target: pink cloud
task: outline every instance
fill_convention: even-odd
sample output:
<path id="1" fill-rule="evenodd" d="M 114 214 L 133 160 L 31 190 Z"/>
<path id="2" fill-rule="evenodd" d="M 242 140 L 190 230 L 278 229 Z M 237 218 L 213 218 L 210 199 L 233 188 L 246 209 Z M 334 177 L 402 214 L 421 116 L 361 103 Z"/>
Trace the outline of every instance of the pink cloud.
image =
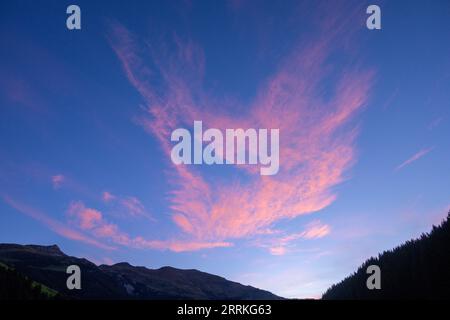
<path id="1" fill-rule="evenodd" d="M 193 251 L 212 248 L 233 246 L 228 242 L 212 242 L 172 240 L 149 240 L 139 236 L 132 238 L 121 230 L 117 225 L 110 223 L 104 219 L 102 213 L 95 209 L 88 208 L 81 202 L 73 202 L 69 205 L 68 212 L 69 216 L 76 219 L 76 226 L 81 230 L 90 234 L 89 236 L 64 224 L 49 217 L 49 216 L 37 209 L 29 206 L 12 198 L 7 195 L 1 195 L 2 200 L 16 210 L 31 217 L 40 222 L 59 235 L 72 240 L 78 241 L 104 249 L 109 250 L 116 249 L 116 245 L 144 249 L 170 250 L 176 252 Z M 114 245 L 106 245 L 95 238 L 100 238 L 111 242 Z"/>
<path id="2" fill-rule="evenodd" d="M 137 197 L 131 196 L 124 197 L 122 196 L 118 196 L 114 195 L 109 192 L 105 191 L 102 195 L 102 200 L 106 203 L 114 205 L 116 208 L 120 206 L 120 210 L 125 212 L 127 216 L 138 217 L 144 217 L 149 219 L 154 220 L 151 214 L 147 210 L 141 201 Z"/>
<path id="3" fill-rule="evenodd" d="M 398 166 L 397 166 L 395 170 L 397 171 L 403 168 L 404 167 L 409 165 L 414 162 L 418 160 L 430 152 L 435 148 L 434 147 L 430 148 L 421 150 L 402 163 Z"/>
<path id="4" fill-rule="evenodd" d="M 161 249 L 168 249 L 175 252 L 194 251 L 205 249 L 217 248 L 222 247 L 230 247 L 233 245 L 228 242 L 213 242 L 191 241 L 176 241 L 168 240 L 170 241 L 150 240 L 146 240 L 138 237 L 134 239 L 134 245 L 138 247 L 144 248 Z"/>
<path id="5" fill-rule="evenodd" d="M 55 220 L 51 218 L 47 215 L 39 210 L 29 206 L 12 198 L 7 195 L 1 195 L 3 201 L 16 210 L 31 217 L 36 220 L 40 222 L 59 235 L 72 240 L 83 242 L 87 244 L 95 246 L 99 248 L 109 250 L 116 248 L 112 246 L 106 245 L 98 241 L 91 237 L 87 236 L 80 232 L 68 227 L 62 223 Z"/>
<path id="6" fill-rule="evenodd" d="M 92 229 L 102 222 L 102 214 L 98 211 L 94 209 L 86 208 L 84 207 L 83 203 L 79 202 L 72 202 L 70 205 L 68 210 L 69 214 L 76 217 L 79 227 L 84 230 L 88 229 Z"/>
<path id="7" fill-rule="evenodd" d="M 135 197 L 128 197 L 121 200 L 121 204 L 125 207 L 130 214 L 134 216 L 146 216 L 147 214 L 143 205 L 140 200 Z"/>
<path id="8" fill-rule="evenodd" d="M 127 78 L 141 95 L 146 105 L 147 114 L 136 120 L 159 141 L 170 165 L 170 132 L 180 126 L 192 126 L 193 120 L 202 120 L 205 127 L 226 128 L 280 128 L 280 172 L 275 176 L 262 177 L 248 166 L 237 166 L 231 182 L 218 181 L 211 183 L 193 166 L 173 166 L 170 176 L 173 187 L 170 196 L 174 224 L 194 239 L 216 241 L 260 234 L 281 219 L 289 219 L 325 208 L 337 198 L 331 188 L 346 179 L 345 173 L 355 161 L 354 143 L 358 130 L 351 123 L 355 116 L 365 105 L 372 82 L 373 73 L 362 69 L 359 65 L 349 65 L 345 71 L 324 67 L 334 48 L 343 38 L 334 28 L 330 21 L 329 30 L 324 29 L 324 34 L 306 48 L 298 46 L 281 64 L 278 71 L 273 74 L 259 90 L 255 100 L 242 110 L 248 110 L 239 115 L 228 113 L 227 103 L 219 102 L 202 89 L 201 83 L 204 67 L 203 52 L 190 41 L 175 40 L 173 52 L 152 46 L 140 47 L 137 38 L 121 25 L 115 24 L 112 28 L 111 45 L 119 58 Z M 330 98 L 324 99 L 322 83 L 332 74 L 337 80 Z M 324 229 L 312 231 L 309 236 L 313 238 L 328 231 Z M 139 53 L 145 52 L 149 60 L 144 60 Z M 161 86 L 165 87 L 164 91 L 154 89 Z"/>
<path id="9" fill-rule="evenodd" d="M 116 197 L 114 195 L 107 191 L 104 191 L 102 194 L 102 200 L 107 203 L 108 202 L 109 202 L 115 199 Z"/>
<path id="10" fill-rule="evenodd" d="M 188 242 L 181 242 L 177 241 L 179 242 L 173 242 L 169 243 L 169 247 L 172 251 L 177 252 L 190 251 L 194 251 L 206 249 L 217 248 L 231 247 L 232 245 L 231 243 L 227 242 L 194 242 L 196 241 L 191 242 L 187 241 Z"/>
<path id="11" fill-rule="evenodd" d="M 152 240 L 146 239 L 140 236 L 131 237 L 120 229 L 118 225 L 108 222 L 98 210 L 86 207 L 82 202 L 78 201 L 79 202 L 72 202 L 67 211 L 69 215 L 74 218 L 77 226 L 81 229 L 90 233 L 93 237 L 107 240 L 117 245 L 135 248 L 147 249 L 170 250 L 175 252 L 192 251 L 211 248 L 222 247 L 228 247 L 232 245 L 231 243 L 225 242 L 188 241 L 172 240 Z"/>
<path id="12" fill-rule="evenodd" d="M 260 243 L 259 246 L 264 247 L 268 247 L 271 254 L 276 255 L 283 255 L 289 252 L 289 248 L 294 241 L 301 239 L 307 240 L 316 239 L 322 238 L 328 235 L 331 231 L 331 226 L 324 224 L 317 220 L 312 222 L 307 225 L 305 230 L 298 233 L 291 234 L 270 240 L 269 243 L 270 244 Z"/>
<path id="13" fill-rule="evenodd" d="M 95 209 L 89 208 L 85 206 L 83 202 L 77 201 L 70 204 L 67 212 L 70 217 L 74 219 L 75 225 L 81 229 L 89 232 L 96 237 L 107 238 L 118 244 L 128 244 L 129 240 L 128 236 L 120 231 L 117 225 L 107 222 L 104 218 L 101 212 Z"/>
<path id="14" fill-rule="evenodd" d="M 285 255 L 287 251 L 286 247 L 281 246 L 277 246 L 275 247 L 271 247 L 270 249 L 270 253 L 273 255 Z"/>
<path id="15" fill-rule="evenodd" d="M 55 189 L 59 189 L 64 181 L 65 179 L 65 177 L 63 175 L 59 174 L 51 177 L 52 182 L 53 186 Z"/>
<path id="16" fill-rule="evenodd" d="M 331 229 L 329 225 L 326 225 L 322 224 L 318 221 L 312 223 L 307 230 L 303 232 L 302 237 L 306 239 L 315 239 L 324 237 L 330 233 Z"/>

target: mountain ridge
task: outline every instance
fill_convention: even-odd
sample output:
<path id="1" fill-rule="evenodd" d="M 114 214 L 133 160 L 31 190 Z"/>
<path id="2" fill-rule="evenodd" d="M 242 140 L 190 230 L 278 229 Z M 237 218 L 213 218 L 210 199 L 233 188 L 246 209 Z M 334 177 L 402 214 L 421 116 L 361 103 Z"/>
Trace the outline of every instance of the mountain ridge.
<path id="1" fill-rule="evenodd" d="M 231 281 L 219 276 L 193 269 L 180 269 L 168 266 L 164 266 L 158 269 L 152 269 L 142 266 L 134 266 L 127 262 L 120 262 L 113 265 L 102 264 L 98 266 L 87 259 L 74 257 L 67 255 L 56 245 L 26 245 L 2 243 L 0 247 L 0 262 L 10 266 L 31 279 L 57 291 L 65 297 L 77 299 L 195 299 L 226 300 L 233 299 L 244 300 L 248 299 L 263 300 L 284 299 L 267 291 Z M 68 290 L 66 286 L 67 275 L 66 268 L 70 265 L 77 265 L 81 268 L 82 280 L 82 290 Z"/>

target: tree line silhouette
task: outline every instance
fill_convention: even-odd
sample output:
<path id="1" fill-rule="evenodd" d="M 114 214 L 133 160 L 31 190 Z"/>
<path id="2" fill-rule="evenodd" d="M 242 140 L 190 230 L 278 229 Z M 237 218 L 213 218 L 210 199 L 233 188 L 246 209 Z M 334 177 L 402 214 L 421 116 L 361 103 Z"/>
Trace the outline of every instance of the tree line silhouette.
<path id="1" fill-rule="evenodd" d="M 377 258 L 372 257 L 362 264 L 357 271 L 342 281 L 332 286 L 323 294 L 322 299 L 450 299 L 450 211 L 446 219 L 438 226 L 433 226 L 431 232 L 422 234 L 419 239 L 410 240 L 391 250 L 379 254 Z M 371 275 L 366 272 L 368 265 L 379 265 L 381 272 L 381 290 L 369 290 L 366 285 L 367 278 Z"/>

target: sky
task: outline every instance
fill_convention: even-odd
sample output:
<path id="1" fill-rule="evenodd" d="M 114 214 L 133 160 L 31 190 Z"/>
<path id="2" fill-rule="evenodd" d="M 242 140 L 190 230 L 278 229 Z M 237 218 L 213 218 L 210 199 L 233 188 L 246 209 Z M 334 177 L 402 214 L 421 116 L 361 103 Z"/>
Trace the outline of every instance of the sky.
<path id="1" fill-rule="evenodd" d="M 433 224 L 439 224 L 450 208 L 450 3 L 446 1 L 230 1 L 77 1 L 10 1 L 3 3 L 0 19 L 0 243 L 58 245 L 67 254 L 86 258 L 98 264 L 113 264 L 123 261 L 155 269 L 167 265 L 184 269 L 197 269 L 292 298 L 319 298 L 327 288 L 353 272 L 365 260 L 430 230 Z M 194 120 L 202 121 L 204 128 L 257 128 L 280 129 L 280 170 L 275 176 L 260 176 L 258 165 L 175 165 L 171 160 L 171 132 L 179 127 L 192 131 Z M 81 30 L 66 29 L 66 7 L 76 3 L 81 9 Z M 381 6 L 381 30 L 368 30 L 366 7 L 372 3 Z"/>

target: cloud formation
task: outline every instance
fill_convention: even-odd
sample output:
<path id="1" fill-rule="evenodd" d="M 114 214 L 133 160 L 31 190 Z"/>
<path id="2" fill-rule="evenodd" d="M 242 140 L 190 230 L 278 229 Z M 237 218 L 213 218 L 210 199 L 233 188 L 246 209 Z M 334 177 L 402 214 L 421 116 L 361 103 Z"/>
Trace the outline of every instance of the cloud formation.
<path id="1" fill-rule="evenodd" d="M 12 198 L 8 195 L 2 195 L 1 197 L 3 201 L 13 208 L 20 212 L 29 216 L 36 220 L 45 225 L 50 229 L 61 236 L 73 240 L 78 241 L 98 247 L 98 248 L 110 250 L 114 249 L 115 247 L 104 244 L 91 237 L 87 236 L 84 234 L 74 229 L 69 227 L 62 223 L 50 217 L 46 214 L 37 209 L 30 206 L 22 202 Z"/>
<path id="2" fill-rule="evenodd" d="M 86 207 L 83 202 L 79 201 L 72 202 L 69 206 L 67 213 L 69 219 L 68 223 L 61 222 L 54 219 L 40 210 L 26 204 L 5 194 L 0 194 L 0 198 L 11 207 L 20 212 L 27 215 L 43 224 L 51 230 L 61 236 L 75 241 L 79 241 L 106 250 L 112 250 L 116 249 L 118 245 L 123 246 L 141 249 L 146 249 L 169 250 L 176 252 L 193 251 L 212 248 L 233 246 L 229 242 L 170 240 L 148 240 L 141 236 L 131 237 L 120 229 L 117 225 L 106 220 L 101 212 L 92 208 Z"/>
<path id="3" fill-rule="evenodd" d="M 329 225 L 325 224 L 318 220 L 316 220 L 307 224 L 305 230 L 295 233 L 270 238 L 266 240 L 256 242 L 257 246 L 268 249 L 272 255 L 283 255 L 289 252 L 295 245 L 295 241 L 300 240 L 307 240 L 318 239 L 322 238 L 326 236 L 331 232 L 331 228 Z"/>
<path id="4" fill-rule="evenodd" d="M 104 218 L 101 212 L 95 209 L 86 207 L 83 202 L 77 201 L 70 204 L 67 212 L 72 221 L 72 223 L 82 230 L 97 238 L 103 239 L 118 245 L 136 248 L 149 249 L 170 250 L 175 252 L 192 251 L 203 249 L 219 247 L 229 247 L 232 243 L 224 242 L 210 242 L 171 240 L 148 240 L 141 236 L 132 237 L 122 231 L 118 225 L 111 223 Z"/>
<path id="5" fill-rule="evenodd" d="M 430 152 L 435 148 L 433 147 L 431 148 L 423 149 L 418 152 L 409 158 L 398 166 L 397 166 L 395 170 L 397 171 L 409 165 L 418 160 Z"/>
<path id="6" fill-rule="evenodd" d="M 107 191 L 104 191 L 102 194 L 102 200 L 106 203 L 107 203 L 115 199 L 116 197 L 114 195 Z"/>
<path id="7" fill-rule="evenodd" d="M 102 194 L 102 201 L 106 204 L 113 206 L 115 209 L 125 213 L 126 216 L 130 217 L 143 217 L 151 220 L 155 220 L 145 207 L 141 201 L 137 197 L 133 196 L 121 196 L 115 195 L 105 190 Z"/>
<path id="8" fill-rule="evenodd" d="M 173 211 L 172 219 L 180 229 L 197 240 L 222 241 L 226 239 L 241 238 L 259 234 L 280 219 L 289 219 L 323 209 L 337 199 L 331 188 L 344 180 L 346 171 L 355 161 L 354 141 L 358 131 L 349 123 L 366 102 L 373 77 L 372 71 L 365 71 L 356 65 L 350 65 L 344 70 L 333 70 L 327 63 L 339 39 L 338 32 L 325 33 L 307 47 L 298 46 L 281 64 L 279 69 L 259 90 L 254 101 L 244 108 L 249 111 L 237 115 L 227 112 L 228 108 L 203 89 L 202 80 L 205 70 L 204 55 L 201 49 L 190 41 L 183 41 L 175 36 L 172 51 L 151 45 L 135 36 L 123 26 L 117 23 L 112 26 L 110 41 L 128 79 L 145 101 L 146 114 L 137 120 L 148 132 L 158 140 L 172 167 L 171 179 L 173 186 L 170 196 L 170 207 Z M 212 184 L 200 169 L 182 165 L 175 166 L 170 163 L 170 133 L 178 127 L 191 127 L 194 120 L 202 120 L 205 127 L 222 129 L 231 128 L 280 128 L 280 172 L 275 176 L 261 177 L 255 167 L 237 166 L 231 181 L 219 180 Z M 324 99 L 323 83 L 332 75 L 336 80 L 328 98 Z"/>

